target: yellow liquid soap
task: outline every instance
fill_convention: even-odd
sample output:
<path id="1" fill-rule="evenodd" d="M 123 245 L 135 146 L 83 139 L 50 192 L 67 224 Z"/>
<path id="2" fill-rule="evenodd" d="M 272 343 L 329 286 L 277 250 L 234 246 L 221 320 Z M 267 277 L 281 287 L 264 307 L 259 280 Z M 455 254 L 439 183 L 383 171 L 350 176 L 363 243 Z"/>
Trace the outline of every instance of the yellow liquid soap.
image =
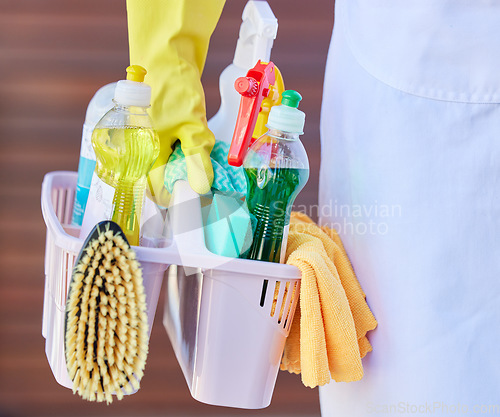
<path id="1" fill-rule="evenodd" d="M 130 245 L 139 246 L 141 212 L 146 188 L 146 178 L 158 156 L 160 147 L 158 135 L 154 129 L 132 126 L 130 127 L 108 128 L 96 128 L 92 135 L 92 142 L 96 156 L 96 173 L 100 179 L 115 189 L 113 204 L 112 221 L 116 222 L 122 229 Z"/>

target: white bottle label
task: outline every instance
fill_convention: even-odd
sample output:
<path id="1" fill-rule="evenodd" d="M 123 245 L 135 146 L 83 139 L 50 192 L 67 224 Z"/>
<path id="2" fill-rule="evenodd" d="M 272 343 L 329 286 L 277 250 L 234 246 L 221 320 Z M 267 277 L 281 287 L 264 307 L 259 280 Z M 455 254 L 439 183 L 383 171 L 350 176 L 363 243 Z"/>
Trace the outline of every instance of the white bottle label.
<path id="1" fill-rule="evenodd" d="M 86 208 L 80 233 L 80 238 L 85 239 L 97 223 L 104 220 L 110 220 L 112 216 L 113 206 L 113 200 L 115 192 L 115 189 L 100 179 L 94 171 L 93 175 Z"/>
<path id="2" fill-rule="evenodd" d="M 88 198 L 93 173 L 95 168 L 96 160 L 95 153 L 92 146 L 91 137 L 93 130 L 88 123 L 84 123 L 83 128 L 82 139 L 78 169 L 78 176 L 73 209 L 72 222 L 73 226 L 81 226 L 82 224 Z"/>
<path id="3" fill-rule="evenodd" d="M 85 122 L 83 126 L 82 139 L 81 148 L 80 152 L 80 156 L 90 160 L 95 161 L 96 159 L 95 152 L 92 146 L 91 139 L 94 128 L 95 127 Z"/>
<path id="4" fill-rule="evenodd" d="M 280 256 L 280 263 L 285 263 L 285 261 L 287 245 L 289 230 L 289 224 L 288 224 L 284 227 L 282 243 L 281 247 Z"/>

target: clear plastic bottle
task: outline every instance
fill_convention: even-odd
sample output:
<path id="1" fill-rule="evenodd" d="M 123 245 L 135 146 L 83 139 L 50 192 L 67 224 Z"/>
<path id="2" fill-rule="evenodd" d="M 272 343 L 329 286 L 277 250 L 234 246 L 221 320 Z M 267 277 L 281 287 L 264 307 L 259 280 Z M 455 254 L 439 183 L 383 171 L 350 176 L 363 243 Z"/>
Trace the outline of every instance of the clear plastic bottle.
<path id="1" fill-rule="evenodd" d="M 129 66 L 127 70 L 127 80 L 119 81 L 116 87 L 114 102 L 115 106 L 103 116 L 94 129 L 92 136 L 92 143 L 96 156 L 96 165 L 89 198 L 80 236 L 85 235 L 99 220 L 110 219 L 117 223 L 123 230 L 130 244 L 136 246 L 140 244 L 140 224 L 142 208 L 145 196 L 147 176 L 159 154 L 159 139 L 147 110 L 150 104 L 151 92 L 150 87 L 143 82 L 146 71 L 140 66 Z"/>
<path id="2" fill-rule="evenodd" d="M 267 125 L 269 129 L 267 133 L 255 141 L 250 147 L 243 161 L 243 165 L 247 180 L 247 203 L 249 211 L 256 219 L 252 245 L 248 252 L 244 256 L 249 259 L 283 263 L 286 249 L 291 210 L 295 199 L 306 183 L 309 176 L 309 165 L 306 152 L 299 138 L 303 131 L 305 119 L 305 114 L 297 108 L 302 97 L 296 91 L 288 90 L 282 93 L 282 105 L 272 107 Z"/>

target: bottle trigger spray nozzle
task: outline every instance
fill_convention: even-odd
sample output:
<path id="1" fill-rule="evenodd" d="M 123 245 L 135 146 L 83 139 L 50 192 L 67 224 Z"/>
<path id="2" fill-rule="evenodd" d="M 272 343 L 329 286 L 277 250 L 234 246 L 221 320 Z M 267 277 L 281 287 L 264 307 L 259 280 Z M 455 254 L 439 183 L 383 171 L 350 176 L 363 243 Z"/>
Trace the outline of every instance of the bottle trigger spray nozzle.
<path id="1" fill-rule="evenodd" d="M 242 15 L 243 22 L 240 27 L 239 36 L 233 62 L 237 66 L 246 70 L 254 65 L 259 59 L 265 62 L 269 62 L 273 42 L 277 35 L 278 26 L 278 22 L 269 5 L 266 1 L 256 1 L 252 0 L 247 2 Z"/>
<path id="2" fill-rule="evenodd" d="M 230 165 L 237 166 L 241 166 L 245 155 L 250 144 L 262 103 L 263 99 L 270 95 L 271 87 L 276 81 L 274 64 L 271 62 L 267 63 L 263 63 L 259 60 L 255 66 L 247 72 L 246 77 L 240 77 L 236 80 L 234 85 L 236 90 L 242 95 L 239 110 L 235 128 L 228 156 L 228 161 Z"/>

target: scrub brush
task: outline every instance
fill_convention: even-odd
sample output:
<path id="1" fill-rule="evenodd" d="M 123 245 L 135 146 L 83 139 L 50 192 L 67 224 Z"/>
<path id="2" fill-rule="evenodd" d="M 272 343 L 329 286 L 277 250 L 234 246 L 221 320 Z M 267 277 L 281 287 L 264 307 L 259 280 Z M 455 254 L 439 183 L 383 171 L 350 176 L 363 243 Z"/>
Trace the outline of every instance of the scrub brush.
<path id="1" fill-rule="evenodd" d="M 70 378 L 73 382 L 73 390 L 85 400 L 112 403 L 114 393 L 118 399 L 139 389 L 139 383 L 143 375 L 148 349 L 148 324 L 145 298 L 140 265 L 122 230 L 115 222 L 103 221 L 96 225 L 85 242 L 75 263 L 66 306 L 65 339 L 66 364 Z"/>

